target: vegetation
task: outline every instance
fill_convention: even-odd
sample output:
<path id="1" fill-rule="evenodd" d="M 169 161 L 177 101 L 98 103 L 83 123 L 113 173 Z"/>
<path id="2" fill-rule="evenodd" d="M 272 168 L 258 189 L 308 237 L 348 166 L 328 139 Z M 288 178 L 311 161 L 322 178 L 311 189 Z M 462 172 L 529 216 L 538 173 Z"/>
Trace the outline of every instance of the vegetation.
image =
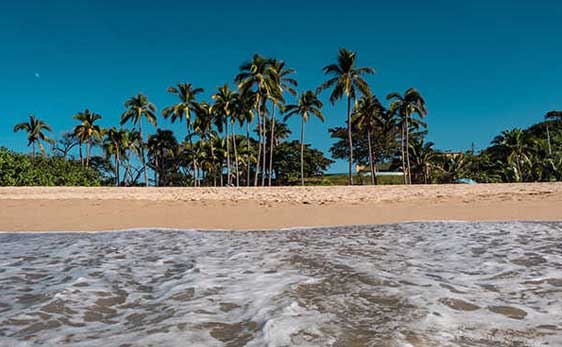
<path id="1" fill-rule="evenodd" d="M 55 142 L 44 133 L 52 131 L 51 127 L 41 120 L 37 119 L 35 115 L 29 115 L 29 121 L 16 124 L 14 127 L 14 132 L 23 131 L 27 132 L 28 146 L 32 146 L 32 159 L 36 158 L 35 157 L 35 146 L 38 145 L 41 152 L 46 156 L 46 153 L 42 142 L 52 143 Z"/>
<path id="2" fill-rule="evenodd" d="M 329 99 L 332 104 L 344 96 L 347 98 L 347 130 L 348 136 L 347 138 L 349 150 L 348 154 L 349 170 L 349 185 L 353 185 L 353 164 L 354 160 L 353 153 L 353 142 L 352 129 L 351 110 L 352 102 L 357 99 L 358 93 L 362 93 L 365 96 L 370 96 L 371 92 L 370 88 L 367 82 L 363 78 L 363 74 L 374 74 L 374 69 L 367 67 L 356 68 L 356 53 L 344 49 L 340 49 L 337 59 L 337 64 L 327 65 L 323 70 L 325 74 L 334 76 L 325 82 L 318 88 L 317 93 L 329 88 L 333 88 Z"/>
<path id="3" fill-rule="evenodd" d="M 68 160 L 58 156 L 42 157 L 33 158 L 26 155 L 12 152 L 5 148 L 0 148 L 0 185 L 5 186 L 96 186 L 102 184 L 102 177 L 96 169 L 84 167 L 78 161 Z"/>
<path id="4" fill-rule="evenodd" d="M 387 106 L 378 97 L 365 78 L 375 72 L 372 67 L 358 67 L 357 53 L 341 48 L 336 62 L 322 69 L 329 78 L 314 91 L 304 91 L 298 96 L 295 72 L 282 61 L 257 55 L 241 65 L 233 86 L 226 83 L 216 90 L 209 101 L 199 100 L 203 89 L 186 82 L 178 83 L 167 90 L 178 99 L 159 113 L 148 97 L 140 93 L 125 102 L 119 127 L 101 127 L 103 116 L 87 109 L 72 116 L 79 123 L 56 141 L 47 135 L 53 131 L 49 125 L 32 114 L 27 122 L 15 124 L 14 132 L 25 131 L 31 151 L 30 156 L 15 153 L 5 149 L 0 150 L 0 185 L 45 185 L 188 186 L 251 186 L 307 184 L 345 184 L 345 176 L 324 174 L 333 161 L 305 141 L 305 125 L 313 116 L 323 122 L 326 114 L 318 93 L 328 90 L 331 104 L 343 99 L 348 103 L 342 127 L 327 129 L 334 142 L 330 149 L 332 158 L 348 160 L 347 184 L 406 184 L 453 183 L 465 178 L 479 182 L 525 182 L 562 180 L 562 111 L 549 111 L 541 121 L 527 129 L 506 130 L 493 139 L 489 147 L 477 153 L 473 151 L 453 153 L 438 150 L 433 143 L 426 140 L 428 129 L 424 119 L 428 112 L 424 98 L 418 90 L 410 88 L 403 93 L 392 92 L 386 96 Z M 185 124 L 185 131 L 179 139 L 171 130 L 156 128 L 160 117 Z M 294 116 L 300 117 L 300 141 L 289 141 L 291 132 L 285 121 Z M 147 133 L 146 123 L 156 126 L 155 132 Z M 50 156 L 44 144 L 52 145 Z M 36 158 L 36 146 L 43 155 Z M 381 175 L 382 170 L 394 175 Z"/>
<path id="5" fill-rule="evenodd" d="M 301 134 L 300 139 L 301 153 L 300 157 L 301 169 L 301 185 L 304 185 L 304 128 L 305 124 L 309 119 L 311 115 L 315 116 L 323 122 L 325 118 L 321 111 L 323 104 L 312 91 L 306 91 L 299 99 L 298 104 L 294 105 L 288 105 L 286 108 L 286 112 L 285 120 L 294 115 L 299 115 L 301 118 Z"/>

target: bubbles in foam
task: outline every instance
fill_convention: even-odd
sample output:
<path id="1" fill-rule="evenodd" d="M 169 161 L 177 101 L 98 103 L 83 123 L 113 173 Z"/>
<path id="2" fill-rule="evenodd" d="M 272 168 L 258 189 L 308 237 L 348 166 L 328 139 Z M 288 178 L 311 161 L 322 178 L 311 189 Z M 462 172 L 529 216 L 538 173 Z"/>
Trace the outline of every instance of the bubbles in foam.
<path id="1" fill-rule="evenodd" d="M 78 234 L 0 234 L 0 346 L 121 346 L 335 346 L 525 346 L 562 345 L 562 223 L 408 223 L 399 225 L 351 227 L 240 233 L 157 230 Z"/>

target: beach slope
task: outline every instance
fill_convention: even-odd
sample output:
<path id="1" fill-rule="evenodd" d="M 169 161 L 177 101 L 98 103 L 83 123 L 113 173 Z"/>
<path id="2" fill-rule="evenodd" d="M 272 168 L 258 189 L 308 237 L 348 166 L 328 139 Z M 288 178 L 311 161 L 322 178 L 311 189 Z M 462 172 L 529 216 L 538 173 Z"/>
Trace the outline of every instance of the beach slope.
<path id="1" fill-rule="evenodd" d="M 0 231 L 90 231 L 141 228 L 221 229 L 238 230 L 390 223 L 413 221 L 453 220 L 476 221 L 507 221 L 514 220 L 562 221 L 562 183 L 534 183 L 530 184 L 429 185 L 397 186 L 313 187 L 235 188 L 115 188 L 53 187 L 0 187 Z"/>

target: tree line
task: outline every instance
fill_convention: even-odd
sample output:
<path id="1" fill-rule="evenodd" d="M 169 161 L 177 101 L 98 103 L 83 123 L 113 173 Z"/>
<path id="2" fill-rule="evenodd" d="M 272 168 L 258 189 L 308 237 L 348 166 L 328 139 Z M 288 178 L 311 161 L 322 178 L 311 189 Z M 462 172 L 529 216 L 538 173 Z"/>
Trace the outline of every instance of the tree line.
<path id="1" fill-rule="evenodd" d="M 305 124 L 313 118 L 323 122 L 325 117 L 319 95 L 328 91 L 330 103 L 334 104 L 342 100 L 347 104 L 344 126 L 328 129 L 335 142 L 330 149 L 333 158 L 348 160 L 348 184 L 354 184 L 354 165 L 359 173 L 369 176 L 371 184 L 377 184 L 379 168 L 400 172 L 404 184 L 453 182 L 461 178 L 471 178 L 481 182 L 560 180 L 561 162 L 561 113 L 554 111 L 549 113 L 544 121 L 529 129 L 506 131 L 495 139 L 490 147 L 480 152 L 446 153 L 436 150 L 433 143 L 425 141 L 427 126 L 424 119 L 428 112 L 424 98 L 418 90 L 411 88 L 402 93 L 394 92 L 386 96 L 387 106 L 375 95 L 365 78 L 375 72 L 374 68 L 357 66 L 357 53 L 340 48 L 335 63 L 322 68 L 328 79 L 315 89 L 297 93 L 298 83 L 294 76 L 295 71 L 279 60 L 256 55 L 242 65 L 234 80 L 236 88 L 232 89 L 228 83 L 218 88 L 209 101 L 199 100 L 202 89 L 187 82 L 168 87 L 168 92 L 176 98 L 176 102 L 163 108 L 160 114 L 148 97 L 140 93 L 126 100 L 119 127 L 103 128 L 98 124 L 102 116 L 87 109 L 74 115 L 77 125 L 56 142 L 48 136 L 52 128 L 32 114 L 27 122 L 18 123 L 13 130 L 26 132 L 33 164 L 36 159 L 36 147 L 46 157 L 45 143 L 52 145 L 52 155 L 73 162 L 72 153 L 78 149 L 79 160 L 74 160 L 80 167 L 97 172 L 102 183 L 120 186 L 139 185 L 174 186 L 266 186 L 305 183 L 305 179 L 322 175 L 333 161 L 305 143 Z M 183 140 L 178 140 L 171 130 L 157 128 L 155 133 L 146 136 L 146 123 L 157 127 L 159 117 L 186 125 Z M 285 121 L 296 116 L 301 120 L 299 141 L 286 141 L 291 133 Z M 93 156 L 93 147 L 102 148 L 103 156 Z M 295 103 L 288 103 L 287 98 L 295 98 Z M 150 169 L 154 176 L 149 178 Z"/>

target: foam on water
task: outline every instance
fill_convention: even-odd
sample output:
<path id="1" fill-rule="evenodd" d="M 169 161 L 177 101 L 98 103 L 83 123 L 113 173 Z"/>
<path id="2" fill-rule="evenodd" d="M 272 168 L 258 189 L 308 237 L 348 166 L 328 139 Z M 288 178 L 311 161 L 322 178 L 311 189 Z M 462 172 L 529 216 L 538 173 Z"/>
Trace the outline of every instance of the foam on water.
<path id="1" fill-rule="evenodd" d="M 447 223 L 443 222 L 258 232 L 209 232 L 162 230 L 146 230 L 111 233 L 0 234 L 0 346 L 251 346 L 404 346 L 562 346 L 562 223 Z"/>

